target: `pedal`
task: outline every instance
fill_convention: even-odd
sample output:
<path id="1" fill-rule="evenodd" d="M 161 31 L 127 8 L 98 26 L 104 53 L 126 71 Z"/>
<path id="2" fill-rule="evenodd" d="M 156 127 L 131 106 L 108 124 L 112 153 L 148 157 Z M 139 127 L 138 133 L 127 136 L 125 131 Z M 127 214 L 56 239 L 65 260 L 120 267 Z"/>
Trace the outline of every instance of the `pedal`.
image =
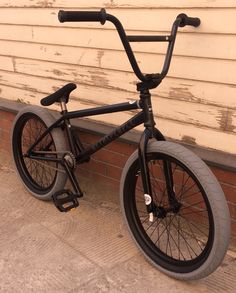
<path id="1" fill-rule="evenodd" d="M 78 199 L 77 198 L 78 196 L 70 191 L 71 190 L 63 190 L 56 192 L 52 197 L 55 205 L 60 212 L 67 212 L 74 208 L 78 207 L 79 205 Z"/>

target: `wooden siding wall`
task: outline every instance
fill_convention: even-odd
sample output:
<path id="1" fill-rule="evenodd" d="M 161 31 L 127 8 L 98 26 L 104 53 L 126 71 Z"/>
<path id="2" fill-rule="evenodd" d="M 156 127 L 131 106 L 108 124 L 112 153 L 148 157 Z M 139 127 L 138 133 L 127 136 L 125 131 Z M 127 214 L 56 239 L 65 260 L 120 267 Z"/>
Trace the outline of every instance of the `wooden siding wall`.
<path id="1" fill-rule="evenodd" d="M 129 34 L 167 34 L 176 16 L 181 12 L 201 18 L 202 24 L 198 29 L 188 27 L 180 29 L 169 74 L 158 89 L 153 91 L 154 111 L 159 129 L 168 137 L 231 153 L 236 153 L 236 0 L 174 0 L 122 0 L 118 1 L 102 0 L 89 1 L 85 0 L 20 0 L 0 0 L 0 97 L 32 104 L 39 104 L 40 99 L 66 83 L 73 81 L 79 86 L 72 94 L 70 110 L 136 99 L 135 84 L 137 80 L 132 71 L 114 27 L 108 23 L 104 25 L 87 23 L 68 23 L 60 24 L 57 19 L 57 13 L 59 9 L 83 10 L 105 8 L 120 19 Z M 140 65 L 144 72 L 157 72 L 161 67 L 166 48 L 163 44 L 135 44 L 133 47 Z M 98 116 L 94 118 L 104 123 L 117 124 L 130 117 L 129 113 Z"/>

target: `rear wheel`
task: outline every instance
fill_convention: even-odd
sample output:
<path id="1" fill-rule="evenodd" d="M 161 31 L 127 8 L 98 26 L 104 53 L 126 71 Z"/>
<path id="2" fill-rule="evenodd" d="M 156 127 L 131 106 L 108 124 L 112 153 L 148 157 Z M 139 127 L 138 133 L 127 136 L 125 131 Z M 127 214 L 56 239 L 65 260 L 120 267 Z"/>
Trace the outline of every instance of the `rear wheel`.
<path id="1" fill-rule="evenodd" d="M 15 119 L 12 134 L 12 146 L 13 156 L 17 171 L 26 188 L 36 197 L 43 200 L 49 200 L 54 193 L 64 188 L 67 177 L 62 167 L 56 162 L 44 160 L 39 160 L 30 158 L 27 153 L 29 149 L 44 132 L 55 120 L 52 115 L 43 109 L 38 107 L 30 106 L 19 112 Z M 66 145 L 62 130 L 59 128 L 55 128 L 49 133 L 34 147 L 32 151 L 42 151 L 42 157 L 45 157 L 53 159 L 60 157 L 60 152 L 65 152 L 66 148 Z M 43 152 L 49 152 L 49 154 L 44 154 Z"/>
<path id="2" fill-rule="evenodd" d="M 148 260 L 165 273 L 176 278 L 189 280 L 202 278 L 214 271 L 220 264 L 226 252 L 229 243 L 230 221 L 228 207 L 222 189 L 214 176 L 209 169 L 196 155 L 179 145 L 168 142 L 154 142 L 148 144 L 147 158 L 154 204 L 154 220 L 150 222 L 145 203 L 139 166 L 138 151 L 134 152 L 127 162 L 122 175 L 120 191 L 122 210 L 130 232 L 136 243 Z M 171 205 L 168 195 L 164 169 L 164 164 L 168 164 L 172 171 L 173 183 L 173 190 L 177 205 Z"/>

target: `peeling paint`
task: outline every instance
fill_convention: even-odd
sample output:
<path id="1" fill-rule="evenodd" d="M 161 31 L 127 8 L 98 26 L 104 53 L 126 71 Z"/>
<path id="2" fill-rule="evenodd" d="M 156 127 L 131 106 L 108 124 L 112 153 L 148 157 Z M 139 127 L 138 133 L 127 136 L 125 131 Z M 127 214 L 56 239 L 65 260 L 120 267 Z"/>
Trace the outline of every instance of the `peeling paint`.
<path id="1" fill-rule="evenodd" d="M 87 43 L 88 48 L 90 44 L 91 44 L 92 40 L 92 39 L 93 38 L 89 38 L 88 42 Z"/>
<path id="2" fill-rule="evenodd" d="M 182 137 L 182 141 L 187 143 L 193 145 L 193 144 L 196 145 L 196 138 L 189 136 L 185 135 Z"/>
<path id="3" fill-rule="evenodd" d="M 109 85 L 109 79 L 107 77 L 107 73 L 106 75 L 103 71 L 97 72 L 99 71 L 93 72 L 95 71 L 87 71 L 90 73 L 90 77 L 91 79 L 92 85 L 96 85 L 100 87 L 109 87 L 107 88 L 111 87 Z"/>
<path id="4" fill-rule="evenodd" d="M 236 127 L 233 125 L 233 121 L 232 117 L 234 113 L 235 112 L 229 109 L 222 109 L 218 111 L 219 115 L 218 114 L 217 120 L 219 124 L 220 129 L 224 131 L 235 131 Z"/>
<path id="5" fill-rule="evenodd" d="M 64 74 L 62 71 L 54 69 L 52 72 L 54 72 L 52 73 L 58 76 L 63 76 Z"/>
<path id="6" fill-rule="evenodd" d="M 99 66 L 99 67 L 103 67 L 101 66 L 102 64 L 102 59 L 104 55 L 104 51 L 102 50 L 98 50 L 97 54 L 97 58 Z"/>
<path id="7" fill-rule="evenodd" d="M 19 84 L 23 87 L 21 88 L 27 91 L 36 92 L 37 92 L 37 89 L 34 88 L 26 84 Z"/>
<path id="8" fill-rule="evenodd" d="M 24 104 L 28 103 L 27 102 L 23 100 L 25 99 L 22 98 L 18 98 L 17 97 L 16 102 Z"/>
<path id="9" fill-rule="evenodd" d="M 55 1 L 41 0 L 43 1 L 38 1 L 37 3 L 40 7 L 45 8 L 52 7 L 53 6 L 53 2 Z"/>
<path id="10" fill-rule="evenodd" d="M 13 71 L 16 72 L 17 72 L 16 66 L 16 62 L 15 58 L 12 58 Z"/>
<path id="11" fill-rule="evenodd" d="M 86 53 L 86 48 L 81 54 L 79 59 L 78 60 L 77 64 L 80 65 L 81 63 L 82 58 L 84 57 Z"/>
<path id="12" fill-rule="evenodd" d="M 47 52 L 47 48 L 44 46 L 40 46 L 40 50 L 44 52 Z"/>
<path id="13" fill-rule="evenodd" d="M 169 97 L 172 98 L 181 100 L 194 101 L 201 102 L 201 99 L 195 96 L 189 91 L 189 87 L 171 87 L 169 93 Z"/>
<path id="14" fill-rule="evenodd" d="M 118 7 L 119 5 L 117 3 L 116 4 L 114 0 L 110 0 L 109 2 L 105 3 L 104 2 L 105 7 L 110 8 L 108 7 L 115 8 L 113 7 Z"/>
<path id="15" fill-rule="evenodd" d="M 34 38 L 34 28 L 32 26 L 31 31 L 32 41 Z"/>

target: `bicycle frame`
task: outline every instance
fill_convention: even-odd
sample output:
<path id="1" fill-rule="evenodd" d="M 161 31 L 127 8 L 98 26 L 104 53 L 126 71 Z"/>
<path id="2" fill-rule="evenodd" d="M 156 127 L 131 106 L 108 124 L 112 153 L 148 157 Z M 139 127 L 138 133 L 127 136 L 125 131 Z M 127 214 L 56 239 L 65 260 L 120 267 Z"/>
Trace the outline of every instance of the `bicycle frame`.
<path id="1" fill-rule="evenodd" d="M 68 142 L 69 142 L 70 150 L 76 158 L 76 162 L 79 164 L 84 162 L 84 159 L 88 157 L 118 138 L 127 132 L 139 125 L 144 124 L 149 133 L 149 138 L 154 137 L 159 140 L 165 140 L 164 136 L 162 135 L 160 131 L 153 127 L 155 124 L 152 116 L 150 120 L 150 108 L 147 114 L 147 107 L 141 108 L 140 104 L 141 100 L 139 101 L 135 101 L 104 106 L 81 110 L 68 112 L 67 110 L 62 111 L 62 116 L 58 119 L 48 128 L 45 131 L 35 142 L 26 153 L 33 159 L 34 158 L 38 160 L 48 160 L 49 158 L 39 155 L 43 153 L 44 155 L 51 152 L 43 151 L 33 151 L 34 147 L 49 133 L 56 127 L 61 127 L 65 128 Z M 114 128 L 111 132 L 105 135 L 97 142 L 89 147 L 85 148 L 79 142 L 79 154 L 77 154 L 76 149 L 77 148 L 71 129 L 71 125 L 70 121 L 71 119 L 87 117 L 97 115 L 113 113 L 134 110 L 136 109 L 141 109 L 141 111 L 136 114 L 131 118 L 119 126 Z M 58 159 L 51 158 L 49 159 L 53 161 L 58 161 Z M 152 131 L 149 130 L 151 126 Z M 141 148 L 141 152 L 144 150 Z M 140 142 L 141 145 L 142 138 Z"/>
<path id="2" fill-rule="evenodd" d="M 62 110 L 62 116 L 45 131 L 30 148 L 26 155 L 33 159 L 42 160 L 49 160 L 59 162 L 65 169 L 75 189 L 76 193 L 81 192 L 72 170 L 71 171 L 65 159 L 48 157 L 46 156 L 51 153 L 47 151 L 33 151 L 34 147 L 55 127 L 65 127 L 69 144 L 70 150 L 74 157 L 77 164 L 80 164 L 89 160 L 90 156 L 125 133 L 137 126 L 143 123 L 145 128 L 138 145 L 141 174 L 143 184 L 144 194 L 148 199 L 146 203 L 150 216 L 153 217 L 152 210 L 152 193 L 149 174 L 146 157 L 148 142 L 150 138 L 154 138 L 158 140 L 166 140 L 159 130 L 155 128 L 155 123 L 152 110 L 151 97 L 149 90 L 157 87 L 168 72 L 173 52 L 177 31 L 179 26 L 191 25 L 196 27 L 200 24 L 199 19 L 190 18 L 182 14 L 177 17 L 172 27 L 171 34 L 167 36 L 127 36 L 123 27 L 119 20 L 112 15 L 105 13 L 104 9 L 99 13 L 91 14 L 88 12 L 83 13 L 65 12 L 63 11 L 59 12 L 59 20 L 63 22 L 65 21 L 74 21 L 78 15 L 82 17 L 82 21 L 92 20 L 93 21 L 99 21 L 103 24 L 107 20 L 113 23 L 117 30 L 132 68 L 134 72 L 141 82 L 137 83 L 137 89 L 140 93 L 140 100 L 135 102 L 116 104 L 108 106 L 99 107 L 77 111 L 68 112 L 66 106 L 66 101 L 68 101 L 68 97 L 61 97 L 60 101 Z M 140 108 L 140 112 L 120 126 L 116 127 L 113 131 L 103 137 L 96 143 L 91 146 L 84 148 L 80 141 L 75 140 L 71 131 L 71 127 L 70 120 L 76 118 L 132 110 L 137 109 Z M 139 67 L 129 42 L 138 42 L 136 41 L 147 42 L 168 42 L 168 46 L 163 68 L 160 74 L 143 74 Z M 173 184 L 171 167 L 164 162 L 164 170 L 169 200 L 174 206 L 176 201 L 173 190 Z M 54 95 L 54 102 L 58 99 Z"/>
<path id="3" fill-rule="evenodd" d="M 63 165 L 66 169 L 66 171 L 75 189 L 80 191 L 80 189 L 73 174 L 71 174 L 70 170 L 66 167 L 61 158 L 51 156 L 52 152 L 48 151 L 32 151 L 39 142 L 56 127 L 61 127 L 65 129 L 70 149 L 69 152 L 71 152 L 75 158 L 77 164 L 81 164 L 88 161 L 91 155 L 118 138 L 125 133 L 139 125 L 144 124 L 145 129 L 142 133 L 138 147 L 139 150 L 140 166 L 143 183 L 144 193 L 151 196 L 151 185 L 146 160 L 146 150 L 149 139 L 154 138 L 158 140 L 166 140 L 162 134 L 155 126 L 152 110 L 151 101 L 151 96 L 148 90 L 140 93 L 140 100 L 136 101 L 116 104 L 88 109 L 68 112 L 64 104 L 62 105 L 63 111 L 61 112 L 62 116 L 58 119 L 48 128 L 45 131 L 34 143 L 27 152 L 27 156 L 33 159 L 57 162 Z M 94 144 L 86 148 L 81 143 L 79 139 L 77 144 L 72 132 L 70 120 L 77 118 L 125 111 L 135 110 L 139 109 L 140 111 L 120 126 L 114 128 L 111 132 L 104 136 Z M 147 207 L 151 212 L 151 205 Z"/>

